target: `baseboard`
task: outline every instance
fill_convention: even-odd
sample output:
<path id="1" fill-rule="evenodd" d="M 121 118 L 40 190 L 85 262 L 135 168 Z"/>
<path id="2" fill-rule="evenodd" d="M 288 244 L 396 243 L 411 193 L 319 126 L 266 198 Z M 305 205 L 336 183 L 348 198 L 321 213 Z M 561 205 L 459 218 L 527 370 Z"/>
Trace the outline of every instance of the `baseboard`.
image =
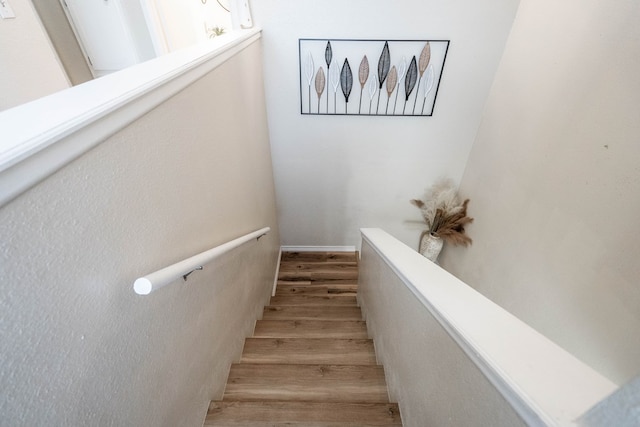
<path id="1" fill-rule="evenodd" d="M 282 247 L 281 247 L 278 254 L 276 272 L 275 270 L 275 275 L 272 290 L 272 296 L 275 296 L 276 292 L 277 282 L 278 284 L 279 271 L 281 260 L 281 256 L 283 251 Z"/>
<path id="2" fill-rule="evenodd" d="M 281 246 L 281 252 L 356 252 L 356 247 L 354 246 Z"/>

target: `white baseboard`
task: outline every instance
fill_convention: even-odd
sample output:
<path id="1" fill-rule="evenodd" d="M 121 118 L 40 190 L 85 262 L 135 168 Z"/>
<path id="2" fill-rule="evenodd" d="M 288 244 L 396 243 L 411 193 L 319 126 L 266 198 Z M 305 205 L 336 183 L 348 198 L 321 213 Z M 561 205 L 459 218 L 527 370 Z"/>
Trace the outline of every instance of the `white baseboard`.
<path id="1" fill-rule="evenodd" d="M 281 246 L 281 252 L 356 252 L 356 247 L 354 246 Z"/>
<path id="2" fill-rule="evenodd" d="M 277 263 L 274 280 L 272 290 L 272 296 L 275 296 L 276 292 L 277 282 L 278 284 L 279 271 L 281 260 L 281 256 L 283 251 L 282 247 L 281 247 L 278 254 Z"/>

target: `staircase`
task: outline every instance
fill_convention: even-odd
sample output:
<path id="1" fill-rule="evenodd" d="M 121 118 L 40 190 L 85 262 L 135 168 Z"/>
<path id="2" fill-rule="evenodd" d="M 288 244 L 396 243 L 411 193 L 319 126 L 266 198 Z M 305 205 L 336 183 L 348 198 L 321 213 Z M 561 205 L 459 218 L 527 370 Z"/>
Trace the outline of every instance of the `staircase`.
<path id="1" fill-rule="evenodd" d="M 263 319 L 257 322 L 253 338 L 247 338 L 240 362 L 232 365 L 222 401 L 211 401 L 204 426 L 304 426 L 311 427 L 346 426 L 402 426 L 397 404 L 389 403 L 383 367 L 377 364 L 372 340 L 368 339 L 367 329 L 356 300 L 358 270 L 357 253 L 299 252 L 282 253 L 276 294 L 264 311 Z"/>

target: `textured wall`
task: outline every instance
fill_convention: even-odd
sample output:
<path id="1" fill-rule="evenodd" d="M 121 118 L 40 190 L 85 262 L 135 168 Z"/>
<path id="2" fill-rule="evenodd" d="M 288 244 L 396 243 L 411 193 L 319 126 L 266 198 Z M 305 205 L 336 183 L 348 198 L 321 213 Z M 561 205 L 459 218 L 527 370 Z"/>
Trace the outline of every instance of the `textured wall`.
<path id="1" fill-rule="evenodd" d="M 68 87 L 69 83 L 55 53 L 30 0 L 11 0 L 10 4 L 16 16 L 14 19 L 0 19 L 0 111 L 44 96 Z"/>
<path id="2" fill-rule="evenodd" d="M 201 426 L 209 399 L 221 397 L 231 360 L 239 356 L 244 337 L 252 332 L 253 322 L 269 297 L 276 267 L 279 242 L 261 74 L 261 45 L 258 41 L 210 73 L 0 210 L 0 335 L 2 339 L 0 358 L 0 425 L 70 425 Z M 135 278 L 264 226 L 270 226 L 273 232 L 206 266 L 204 270 L 144 298 L 131 290 Z"/>
<path id="3" fill-rule="evenodd" d="M 430 313 L 368 242 L 363 241 L 358 297 L 362 306 L 370 333 L 375 338 L 376 350 L 380 363 L 384 364 L 391 400 L 399 402 L 403 424 L 407 427 L 440 426 L 475 426 L 512 427 L 525 425 L 509 404 Z"/>
<path id="4" fill-rule="evenodd" d="M 640 330 L 640 265 L 636 257 L 640 252 L 640 227 L 637 218 L 640 207 L 640 146 L 637 139 L 640 132 L 640 57 L 636 54 L 640 49 L 640 9 L 634 0 L 612 3 L 601 0 L 560 2 L 527 0 L 522 2 L 489 98 L 482 123 L 460 187 L 463 195 L 471 198 L 469 212 L 476 220 L 468 229 L 475 244 L 467 249 L 446 250 L 442 258 L 444 267 L 619 384 L 640 373 L 640 342 L 635 331 Z"/>
<path id="5" fill-rule="evenodd" d="M 420 213 L 408 201 L 423 194 L 425 188 L 441 175 L 449 176 L 457 182 L 461 178 L 481 117 L 481 113 L 518 4 L 518 0 L 495 0 L 446 2 L 414 0 L 396 3 L 378 0 L 330 0 L 321 2 L 261 0 L 251 4 L 255 24 L 263 29 L 266 91 L 282 239 L 284 245 L 359 245 L 359 227 L 381 227 L 412 247 L 417 247 L 422 226 L 404 223 L 408 219 L 421 220 Z M 396 39 L 450 39 L 451 43 L 433 117 L 359 117 L 305 116 L 300 115 L 299 86 L 298 38 L 333 38 Z M 377 66 L 377 59 L 368 58 L 373 71 Z"/>

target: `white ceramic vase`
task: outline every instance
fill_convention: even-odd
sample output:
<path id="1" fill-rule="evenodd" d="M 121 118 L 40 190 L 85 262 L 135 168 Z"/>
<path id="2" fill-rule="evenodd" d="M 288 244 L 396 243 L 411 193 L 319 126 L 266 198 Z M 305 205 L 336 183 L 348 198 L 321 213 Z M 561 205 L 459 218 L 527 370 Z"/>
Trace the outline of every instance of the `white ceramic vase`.
<path id="1" fill-rule="evenodd" d="M 443 240 L 439 237 L 432 233 L 426 232 L 422 236 L 420 242 L 420 253 L 425 257 L 435 263 L 442 249 L 443 245 Z"/>

